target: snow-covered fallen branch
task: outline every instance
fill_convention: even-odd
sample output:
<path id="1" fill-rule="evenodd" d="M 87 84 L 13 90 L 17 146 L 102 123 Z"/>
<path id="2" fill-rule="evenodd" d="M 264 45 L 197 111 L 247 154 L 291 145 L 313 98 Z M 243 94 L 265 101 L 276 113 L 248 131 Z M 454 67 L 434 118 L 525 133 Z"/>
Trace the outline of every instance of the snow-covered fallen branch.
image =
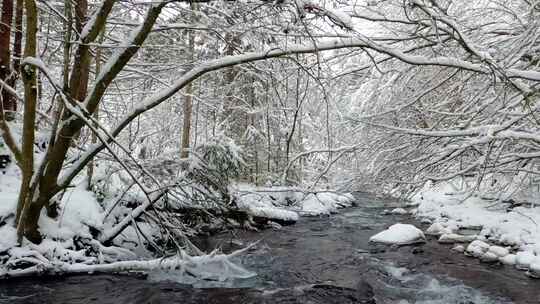
<path id="1" fill-rule="evenodd" d="M 178 255 L 170 257 L 141 261 L 122 261 L 104 264 L 95 264 L 91 265 L 79 263 L 48 262 L 42 261 L 34 266 L 25 269 L 3 270 L 0 267 L 0 279 L 41 275 L 77 274 L 112 273 L 145 272 L 160 270 L 176 274 L 179 276 L 187 276 L 199 280 L 209 280 L 224 281 L 228 279 L 245 279 L 255 276 L 256 274 L 241 267 L 231 261 L 231 258 L 238 256 L 246 251 L 246 249 L 239 250 L 229 254 L 219 254 L 215 252 L 207 255 L 197 256 L 191 256 L 183 252 Z"/>
<path id="2" fill-rule="evenodd" d="M 236 185 L 231 191 L 236 201 L 238 208 L 255 217 L 262 217 L 271 220 L 282 221 L 288 223 L 297 221 L 300 215 L 312 216 L 325 215 L 336 213 L 338 209 L 354 205 L 354 197 L 350 194 L 345 194 L 327 190 L 306 190 L 294 187 L 274 187 L 270 188 L 260 187 L 253 187 L 246 185 Z"/>

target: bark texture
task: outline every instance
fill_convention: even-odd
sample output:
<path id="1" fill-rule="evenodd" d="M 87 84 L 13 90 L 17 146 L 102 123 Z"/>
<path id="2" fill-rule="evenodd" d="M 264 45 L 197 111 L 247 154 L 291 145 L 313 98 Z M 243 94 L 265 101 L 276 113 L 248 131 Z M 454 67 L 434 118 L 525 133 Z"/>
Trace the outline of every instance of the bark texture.
<path id="1" fill-rule="evenodd" d="M 12 26 L 14 8 L 13 4 L 13 0 L 2 0 L 2 9 L 0 21 L 0 80 L 1 80 L 10 85 L 14 84 L 11 80 L 14 76 L 10 67 L 11 65 L 11 24 Z M 16 100 L 6 89 L 0 88 L 0 120 L 13 120 L 13 112 L 16 111 Z"/>

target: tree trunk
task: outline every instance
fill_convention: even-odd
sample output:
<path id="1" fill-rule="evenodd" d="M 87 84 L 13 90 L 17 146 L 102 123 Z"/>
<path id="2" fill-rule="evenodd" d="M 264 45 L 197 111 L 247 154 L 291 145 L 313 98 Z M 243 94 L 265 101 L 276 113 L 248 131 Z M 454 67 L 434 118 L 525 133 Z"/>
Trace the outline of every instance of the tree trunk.
<path id="1" fill-rule="evenodd" d="M 64 29 L 65 33 L 64 38 L 64 45 L 63 52 L 64 50 L 63 59 L 63 89 L 68 92 L 69 86 L 69 77 L 70 65 L 71 47 L 73 15 L 71 1 L 65 1 L 64 14 L 65 14 Z M 61 102 L 58 106 L 58 112 L 60 112 L 62 107 Z"/>
<path id="2" fill-rule="evenodd" d="M 39 176 L 31 186 L 29 184 L 22 188 L 20 197 L 27 196 L 28 198 L 19 223 L 19 237 L 25 236 L 32 242 L 39 243 L 41 238 L 37 228 L 41 209 L 49 204 L 56 194 L 63 190 L 69 183 L 84 167 L 73 168 L 74 175 L 69 175 L 66 182 L 60 185 L 58 179 L 62 170 L 68 152 L 74 139 L 85 124 L 84 120 L 65 110 L 57 137 L 51 139 L 45 158 L 40 166 Z M 115 56 L 110 68 L 104 74 L 99 76 L 88 99 L 86 109 L 91 115 L 95 112 L 105 91 L 119 73 L 136 53 L 147 37 L 166 3 L 155 4 L 150 8 L 140 28 L 136 29 L 136 35 L 134 35 L 129 47 L 120 50 L 117 57 Z M 85 36 L 80 38 L 84 41 L 79 44 L 76 56 L 79 66 L 91 62 L 91 55 L 89 51 L 89 44 L 95 40 L 104 28 L 108 16 L 115 2 L 114 0 L 105 0 L 98 13 L 96 13 L 96 18 L 92 19 L 95 24 Z M 70 92 L 73 98 L 79 98 L 86 95 L 86 88 L 87 80 L 83 80 L 85 74 L 74 69 L 70 78 Z M 40 193 L 37 197 L 32 196 L 34 192 Z M 79 19 L 83 11 L 78 11 Z M 36 2 L 30 1 L 35 6 Z"/>
<path id="3" fill-rule="evenodd" d="M 87 189 L 90 190 L 92 189 L 92 180 L 94 173 L 94 169 L 95 165 L 93 159 L 88 165 L 87 176 L 88 174 L 87 181 Z M 102 50 L 99 46 L 96 51 L 95 66 L 95 71 L 96 79 L 99 74 L 101 70 L 101 60 Z M 94 131 L 91 134 L 91 143 L 94 144 L 98 141 L 97 135 Z M 99 106 L 93 114 L 95 121 L 99 121 Z M 102 43 L 104 39 L 105 28 L 100 37 L 99 42 Z"/>
<path id="4" fill-rule="evenodd" d="M 70 79 L 69 90 L 73 98 L 81 102 L 86 97 L 89 77 L 89 70 L 91 62 L 90 46 L 82 46 L 79 47 L 75 56 L 75 61 L 77 64 L 77 68 L 72 70 L 72 73 Z M 78 33 L 81 33 L 86 20 L 88 7 L 87 0 L 76 0 L 75 7 L 75 27 Z"/>
<path id="5" fill-rule="evenodd" d="M 24 94 L 25 108 L 23 120 L 22 159 L 21 169 L 22 173 L 22 181 L 20 191 L 16 218 L 18 222 L 17 232 L 19 243 L 24 235 L 32 241 L 40 241 L 39 233 L 37 230 L 37 221 L 34 217 L 39 217 L 39 212 L 29 209 L 30 201 L 34 195 L 30 185 L 34 170 L 34 152 L 35 130 L 35 123 L 37 103 L 37 77 L 36 68 L 32 66 L 28 66 L 21 71 L 24 87 Z M 26 33 L 24 57 L 35 57 L 37 53 L 37 26 L 38 20 L 36 4 L 34 0 L 25 0 L 26 17 Z M 36 222 L 35 227 L 25 225 L 25 224 Z"/>
<path id="6" fill-rule="evenodd" d="M 16 3 L 15 14 L 16 12 L 15 18 L 15 22 L 14 26 L 15 30 L 14 36 L 13 55 L 13 68 L 16 77 L 12 77 L 12 85 L 15 89 L 15 81 L 20 73 L 20 67 L 22 51 L 23 25 L 22 27 L 24 8 L 24 0 L 17 0 Z M 14 106 L 16 111 L 17 104 L 15 102 Z"/>
<path id="7" fill-rule="evenodd" d="M 183 105 L 183 123 L 182 136 L 181 149 L 180 158 L 186 158 L 189 156 L 189 152 L 191 132 L 191 126 L 192 108 L 193 84 L 191 81 L 186 87 L 186 96 L 185 101 Z M 194 54 L 195 50 L 194 42 L 194 34 L 193 30 L 188 30 L 187 34 L 188 36 L 188 54 L 190 63 L 192 64 L 195 58 Z M 192 1 L 191 5 L 192 14 L 195 14 L 196 6 Z"/>
<path id="8" fill-rule="evenodd" d="M 13 0 L 2 0 L 2 9 L 0 21 L 0 47 L 0 72 L 0 79 L 9 84 L 14 83 L 9 79 L 13 78 L 10 61 L 11 35 L 11 26 L 13 18 Z M 0 88 L 0 120 L 10 120 L 14 119 L 13 111 L 16 111 L 16 99 L 6 90 Z"/>
<path id="9" fill-rule="evenodd" d="M 186 96 L 185 101 L 183 105 L 183 125 L 182 136 L 181 151 L 180 158 L 187 158 L 189 155 L 190 139 L 191 127 L 192 105 L 192 101 L 193 87 L 191 82 L 186 87 Z"/>
<path id="10" fill-rule="evenodd" d="M 223 85 L 227 88 L 225 95 L 223 110 L 220 116 L 219 124 L 226 128 L 226 135 L 238 142 L 241 137 L 241 129 L 242 131 L 240 115 L 237 109 L 238 106 L 237 101 L 234 95 L 234 86 L 232 85 L 239 73 L 238 69 L 234 67 L 230 67 L 224 71 L 224 81 Z M 225 37 L 225 40 L 227 44 L 225 50 L 225 55 L 230 56 L 234 54 L 237 49 L 241 46 L 241 41 L 240 37 L 228 32 Z M 227 125 L 223 123 L 227 121 Z"/>

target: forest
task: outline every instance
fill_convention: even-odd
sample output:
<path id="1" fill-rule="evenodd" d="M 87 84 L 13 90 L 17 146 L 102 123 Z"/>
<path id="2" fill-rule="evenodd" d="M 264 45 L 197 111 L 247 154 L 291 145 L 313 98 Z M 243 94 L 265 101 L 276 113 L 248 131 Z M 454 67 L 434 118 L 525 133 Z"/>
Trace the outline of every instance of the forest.
<path id="1" fill-rule="evenodd" d="M 17 279 L 78 274 L 160 274 L 170 280 L 196 287 L 203 282 L 228 282 L 264 280 L 267 269 L 252 261 L 281 257 L 278 239 L 290 237 L 307 225 L 325 235 L 312 254 L 323 260 L 311 268 L 332 264 L 344 250 L 324 260 L 327 251 L 349 246 L 375 255 L 367 257 L 391 262 L 358 268 L 381 267 L 398 281 L 409 282 L 400 259 L 439 246 L 430 258 L 435 261 L 443 252 L 482 265 L 501 265 L 500 284 L 509 284 L 516 275 L 522 280 L 506 288 L 515 292 L 496 297 L 501 288 L 485 289 L 473 275 L 463 279 L 459 271 L 444 274 L 463 283 L 436 301 L 423 295 L 388 294 L 387 290 L 362 276 L 372 295 L 366 301 L 357 298 L 351 303 L 528 303 L 540 297 L 533 285 L 540 271 L 540 0 L 0 0 L 0 285 Z M 325 245 L 336 226 L 363 240 Z M 5 291 L 0 286 L 0 301 L 9 301 L 27 294 L 12 286 Z M 242 303 L 261 303 L 259 291 L 248 290 Z M 293 253 L 284 261 L 268 265 L 276 276 L 290 270 L 274 268 L 292 259 Z M 444 286 L 436 268 L 423 270 Z M 293 303 L 313 303 L 310 292 Z M 323 298 L 320 303 L 349 303 L 337 298 Z M 275 303 L 289 303 L 280 288 Z M 389 253 L 394 250 L 410 250 L 399 259 Z M 346 222 L 364 212 L 366 222 Z M 303 278 L 301 284 L 322 284 L 318 280 Z M 465 293 L 467 302 L 454 297 Z"/>

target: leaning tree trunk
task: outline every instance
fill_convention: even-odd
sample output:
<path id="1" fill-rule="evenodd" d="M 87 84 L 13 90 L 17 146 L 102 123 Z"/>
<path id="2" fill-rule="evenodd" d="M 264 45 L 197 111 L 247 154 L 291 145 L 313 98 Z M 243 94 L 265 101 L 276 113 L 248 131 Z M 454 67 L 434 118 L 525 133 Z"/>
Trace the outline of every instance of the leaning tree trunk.
<path id="1" fill-rule="evenodd" d="M 17 215 L 18 226 L 17 231 L 19 242 L 21 242 L 23 236 L 26 235 L 25 226 L 28 219 L 28 201 L 31 200 L 33 195 L 30 186 L 34 168 L 34 159 L 35 123 L 37 103 L 37 86 L 36 67 L 29 66 L 26 68 L 22 69 L 21 73 L 24 85 L 24 96 L 25 108 L 23 120 L 22 149 L 22 158 L 20 166 L 22 173 L 22 179 L 18 202 Z M 26 20 L 26 40 L 24 54 L 25 57 L 35 57 L 37 52 L 37 25 L 38 21 L 36 4 L 34 0 L 25 0 Z M 36 223 L 32 234 L 27 235 L 30 238 L 35 238 L 35 233 L 39 234 Z"/>
<path id="2" fill-rule="evenodd" d="M 38 230 L 38 223 L 42 209 L 50 203 L 58 193 L 67 187 L 69 183 L 84 167 L 75 167 L 62 183 L 58 180 L 65 161 L 74 139 L 85 125 L 85 120 L 66 110 L 59 125 L 58 136 L 55 131 L 51 138 L 48 149 L 38 171 L 35 175 L 34 183 L 25 187 L 27 191 L 21 190 L 21 196 L 29 197 L 25 203 L 18 229 L 19 237 L 25 236 L 31 241 L 35 243 L 41 242 L 41 236 Z M 151 6 L 140 28 L 135 29 L 128 47 L 119 49 L 118 53 L 110 58 L 108 63 L 109 69 L 102 71 L 92 88 L 88 93 L 85 87 L 88 80 L 84 78 L 84 73 L 72 71 L 69 90 L 72 98 L 67 101 L 70 108 L 85 106 L 85 112 L 91 115 L 95 113 L 108 87 L 136 53 L 148 36 L 160 13 L 167 1 Z M 98 36 L 105 26 L 106 20 L 116 0 L 105 0 L 99 11 L 95 13 L 95 18 L 90 19 L 93 23 L 89 30 L 81 38 L 75 55 L 79 64 L 91 64 L 90 45 Z M 82 103 L 78 103 L 83 99 L 75 99 L 88 95 Z M 34 197 L 33 193 L 40 193 Z"/>

